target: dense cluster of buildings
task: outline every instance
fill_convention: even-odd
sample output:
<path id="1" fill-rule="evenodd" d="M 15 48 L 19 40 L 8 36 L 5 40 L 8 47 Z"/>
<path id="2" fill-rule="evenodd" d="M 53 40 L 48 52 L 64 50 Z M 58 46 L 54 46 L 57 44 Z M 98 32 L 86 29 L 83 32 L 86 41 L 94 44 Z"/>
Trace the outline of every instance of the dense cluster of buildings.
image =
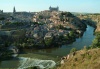
<path id="1" fill-rule="evenodd" d="M 62 12 L 59 12 L 59 8 L 58 7 L 56 8 L 50 7 L 48 11 L 45 11 L 37 12 L 33 15 L 32 22 L 35 22 L 39 24 L 41 23 L 44 25 L 36 25 L 38 24 L 34 25 L 33 25 L 29 28 L 27 30 L 26 36 L 29 37 L 33 37 L 37 39 L 41 38 L 42 39 L 51 38 L 55 36 L 61 36 L 62 35 L 67 36 L 69 32 L 70 34 L 70 31 L 66 30 L 64 30 L 55 28 L 59 25 L 64 25 L 65 27 L 66 29 L 66 25 L 62 24 L 64 23 L 60 20 L 60 13 Z"/>
<path id="2" fill-rule="evenodd" d="M 43 25 L 31 25 L 31 27 L 27 29 L 27 33 L 26 34 L 29 38 L 29 36 L 32 37 L 44 37 L 45 35 L 45 37 L 49 35 L 50 36 L 52 34 L 60 35 L 69 33 L 69 31 L 58 29 L 57 31 L 56 26 L 57 28 L 60 24 L 61 25 L 66 28 L 68 28 L 68 29 L 73 27 L 73 25 L 71 25 L 75 23 L 74 19 L 73 21 L 74 22 L 72 22 L 72 18 L 67 17 L 63 16 L 64 20 L 65 21 L 61 21 L 61 12 L 59 11 L 59 7 L 52 7 L 50 6 L 48 11 L 34 12 L 34 14 L 29 12 L 16 12 L 16 10 L 14 6 L 12 16 L 7 17 L 5 21 L 1 21 L 1 22 L 3 26 L 5 22 L 11 22 L 9 23 L 19 22 L 24 23 L 24 22 L 28 24 L 28 26 L 30 22 L 41 24 Z"/>
<path id="3" fill-rule="evenodd" d="M 59 7 L 51 7 L 50 5 L 49 10 L 47 11 L 47 12 L 43 12 L 43 15 L 47 14 L 45 17 L 43 17 L 43 19 L 41 19 L 41 21 L 39 19 L 34 19 L 34 18 L 36 18 L 36 16 L 34 16 L 34 14 L 40 14 L 36 12 L 36 13 L 34 12 L 33 14 L 32 12 L 25 12 L 25 11 L 21 11 L 21 12 L 16 11 L 16 8 L 15 7 L 13 8 L 13 13 L 10 13 L 9 17 L 7 17 L 8 20 L 6 20 L 13 23 L 13 22 L 32 22 L 33 21 L 33 18 L 35 22 L 40 21 L 40 22 L 51 22 L 49 20 L 44 20 L 50 16 L 48 14 L 50 14 L 50 13 L 48 13 L 48 11 L 51 11 L 52 12 L 52 11 L 58 12 L 59 11 Z M 2 14 L 3 13 L 3 10 L 0 10 L 0 14 Z M 13 19 L 12 19 L 13 16 Z M 45 19 L 44 18 L 45 18 Z"/>

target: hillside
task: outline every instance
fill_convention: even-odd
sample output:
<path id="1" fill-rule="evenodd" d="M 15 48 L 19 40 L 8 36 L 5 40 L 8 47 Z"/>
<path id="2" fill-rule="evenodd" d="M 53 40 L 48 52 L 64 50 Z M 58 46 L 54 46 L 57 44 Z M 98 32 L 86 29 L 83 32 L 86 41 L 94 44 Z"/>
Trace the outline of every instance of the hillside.
<path id="1" fill-rule="evenodd" d="M 63 60 L 66 62 L 62 65 L 61 66 L 61 67 L 56 68 L 59 69 L 100 69 L 100 49 L 98 48 L 94 49 L 92 49 L 88 50 L 84 49 L 76 52 L 74 56 L 70 55 L 68 61 L 67 59 Z"/>
<path id="2" fill-rule="evenodd" d="M 89 22 L 89 24 L 97 26 L 95 32 L 100 32 L 100 14 L 90 14 L 88 15 L 83 15 L 77 16 L 81 19 L 83 19 L 87 21 L 88 24 Z"/>
<path id="3" fill-rule="evenodd" d="M 76 30 L 77 30 L 77 29 L 82 31 L 85 30 L 86 26 L 80 19 L 72 14 L 73 13 L 67 12 L 60 12 L 52 11 L 54 12 L 46 11 L 40 11 L 42 12 L 35 13 L 34 17 L 33 18 L 33 22 L 44 23 L 49 24 L 47 25 L 52 24 L 53 24 L 54 27 L 58 27 L 56 26 L 61 25 L 66 28 L 66 27 L 69 28 Z"/>
<path id="4" fill-rule="evenodd" d="M 90 47 L 83 46 L 85 47 L 81 50 L 77 51 L 76 50 L 74 47 L 70 52 L 71 52 L 68 57 L 68 54 L 67 56 L 67 60 L 64 56 L 65 60 L 64 58 L 64 63 L 59 67 L 57 68 L 60 69 L 100 69 L 100 32 L 96 33 L 95 34 L 95 38 L 90 46 Z"/>

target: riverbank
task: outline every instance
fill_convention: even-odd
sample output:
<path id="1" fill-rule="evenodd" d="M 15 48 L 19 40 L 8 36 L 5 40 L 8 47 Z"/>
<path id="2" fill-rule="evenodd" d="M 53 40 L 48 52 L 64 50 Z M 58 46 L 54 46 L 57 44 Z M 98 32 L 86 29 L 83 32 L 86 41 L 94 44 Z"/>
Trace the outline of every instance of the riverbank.
<path id="1" fill-rule="evenodd" d="M 76 51 L 74 56 L 70 55 L 69 58 L 70 59 L 65 59 L 63 64 L 59 67 L 56 69 L 99 69 L 100 68 L 100 64 L 99 60 L 100 62 L 100 57 L 99 52 L 100 54 L 100 49 L 98 48 L 94 49 L 90 49 L 88 50 L 84 49 L 77 51 Z"/>
<path id="2" fill-rule="evenodd" d="M 68 60 L 67 58 L 66 60 L 66 56 L 62 61 L 63 61 L 63 64 L 56 69 L 74 69 L 72 68 L 77 69 L 99 69 L 100 67 L 100 61 L 99 63 L 100 59 L 100 54 L 99 56 L 100 50 L 100 41 L 99 43 L 100 39 L 100 32 L 96 32 L 95 35 L 96 36 L 91 45 L 88 47 L 85 46 L 82 50 L 77 51 L 73 51 L 75 52 L 69 54 L 70 55 Z M 72 54 L 74 53 L 74 55 Z"/>

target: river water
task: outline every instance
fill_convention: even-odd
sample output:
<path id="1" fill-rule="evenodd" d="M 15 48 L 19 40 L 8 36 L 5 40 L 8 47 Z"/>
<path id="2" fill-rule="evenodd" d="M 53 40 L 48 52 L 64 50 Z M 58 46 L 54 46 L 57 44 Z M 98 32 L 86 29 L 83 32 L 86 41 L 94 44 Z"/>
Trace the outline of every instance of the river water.
<path id="1" fill-rule="evenodd" d="M 47 68 L 45 69 L 53 67 L 57 64 L 55 63 L 58 62 L 62 56 L 64 56 L 68 54 L 72 48 L 75 48 L 79 50 L 83 48 L 85 46 L 90 46 L 92 42 L 95 37 L 93 34 L 94 28 L 88 25 L 87 24 L 87 28 L 82 37 L 76 39 L 76 41 L 70 44 L 66 45 L 62 45 L 61 47 L 49 49 L 36 50 L 36 49 L 25 50 L 25 53 L 23 54 L 19 54 L 19 55 L 17 59 L 13 59 L 8 61 L 2 61 L 0 64 L 0 68 L 11 68 L 11 69 L 15 68 L 22 69 L 34 66 L 38 66 L 42 69 Z"/>

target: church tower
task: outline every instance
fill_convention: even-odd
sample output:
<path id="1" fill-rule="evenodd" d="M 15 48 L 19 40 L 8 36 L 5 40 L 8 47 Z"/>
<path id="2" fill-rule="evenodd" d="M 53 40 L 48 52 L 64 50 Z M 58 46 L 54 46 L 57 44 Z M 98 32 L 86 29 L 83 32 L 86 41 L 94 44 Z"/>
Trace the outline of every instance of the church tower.
<path id="1" fill-rule="evenodd" d="M 59 11 L 59 7 L 57 5 L 57 11 Z"/>
<path id="2" fill-rule="evenodd" d="M 13 12 L 14 13 L 16 13 L 16 10 L 14 5 Z"/>
<path id="3" fill-rule="evenodd" d="M 51 10 L 51 6 L 50 5 L 49 10 Z"/>

